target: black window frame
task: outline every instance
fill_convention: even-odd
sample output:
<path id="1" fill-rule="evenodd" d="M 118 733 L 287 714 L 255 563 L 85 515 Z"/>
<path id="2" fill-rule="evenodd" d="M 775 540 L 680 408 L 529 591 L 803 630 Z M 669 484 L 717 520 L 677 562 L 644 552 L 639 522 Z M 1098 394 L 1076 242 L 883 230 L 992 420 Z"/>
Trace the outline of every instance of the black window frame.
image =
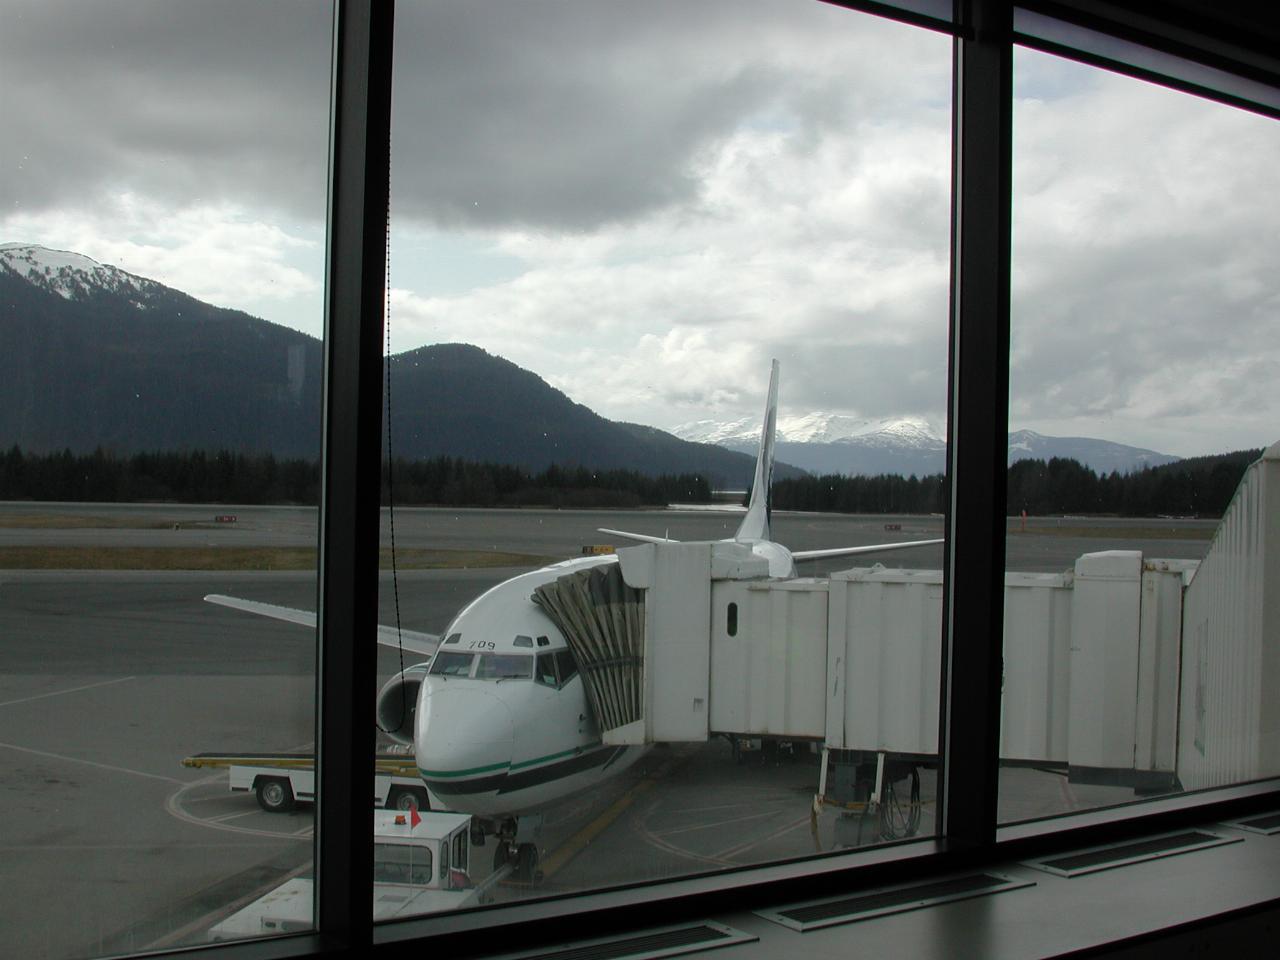
<path id="1" fill-rule="evenodd" d="M 561 685 L 554 651 L 549 650 L 535 655 L 534 680 L 539 685 L 555 689 L 559 689 Z M 537 663 L 545 657 L 551 666 L 550 676 L 550 683 L 544 677 Z"/>
<path id="2" fill-rule="evenodd" d="M 911 0 L 896 3 L 826 0 L 954 36 L 952 289 L 948 440 L 951 499 L 946 533 L 942 752 L 942 833 L 933 839 L 685 879 L 376 926 L 371 920 L 372 846 L 368 833 L 367 771 L 373 744 L 358 718 L 374 715 L 375 663 L 362 642 L 376 627 L 382 397 L 382 356 L 394 0 L 335 0 L 327 262 L 317 690 L 316 930 L 310 933 L 202 948 L 221 958 L 339 956 L 396 951 L 419 945 L 450 955 L 481 955 L 515 926 L 526 949 L 565 938 L 564 917 L 574 916 L 574 935 L 583 938 L 651 925 L 658 904 L 667 923 L 1006 859 L 1238 816 L 1280 804 L 1280 778 L 1164 798 L 1047 821 L 999 827 L 996 816 L 1008 385 L 1011 172 L 1012 50 L 1017 42 L 1280 118 L 1280 32 L 1273 23 L 1251 24 L 1231 5 L 1181 1 L 1152 16 L 1145 5 L 1123 0 L 1028 1 L 1015 6 L 1003 0 Z"/>

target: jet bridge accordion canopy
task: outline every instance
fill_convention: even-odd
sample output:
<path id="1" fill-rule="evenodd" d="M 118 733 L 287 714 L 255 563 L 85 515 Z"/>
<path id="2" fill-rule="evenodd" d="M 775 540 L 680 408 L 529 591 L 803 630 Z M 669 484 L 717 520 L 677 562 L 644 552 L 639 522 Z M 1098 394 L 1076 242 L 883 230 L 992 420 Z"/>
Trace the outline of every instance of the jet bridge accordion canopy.
<path id="1" fill-rule="evenodd" d="M 568 574 L 536 588 L 532 600 L 544 610 L 565 636 L 584 680 L 589 701 L 601 730 L 608 730 L 627 725 L 642 718 L 643 692 L 643 656 L 645 621 L 644 591 L 626 585 L 617 563 Z"/>

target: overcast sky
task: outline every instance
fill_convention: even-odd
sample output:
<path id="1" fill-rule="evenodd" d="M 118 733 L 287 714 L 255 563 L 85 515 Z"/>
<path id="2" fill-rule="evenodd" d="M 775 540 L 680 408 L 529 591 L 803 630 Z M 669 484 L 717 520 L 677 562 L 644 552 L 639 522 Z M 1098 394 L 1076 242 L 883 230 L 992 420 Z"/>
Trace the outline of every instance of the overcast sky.
<path id="1" fill-rule="evenodd" d="M 914 415 L 942 424 L 945 384 L 950 138 L 950 43 L 947 38 L 806 0 L 615 3 L 602 0 L 399 3 L 393 140 L 392 337 L 396 352 L 432 342 L 469 341 L 530 369 L 603 415 L 669 428 L 688 420 L 758 415 L 771 355 L 781 358 L 784 413 L 826 411 L 871 418 Z M 1019 52 L 1016 63 L 1012 426 L 1060 435 L 1094 435 L 1186 456 L 1280 440 L 1280 163 L 1280 123 L 1041 55 Z M 0 2 L 0 241 L 30 241 L 86 254 L 217 303 L 319 334 L 328 110 L 329 7 L 309 0 Z"/>

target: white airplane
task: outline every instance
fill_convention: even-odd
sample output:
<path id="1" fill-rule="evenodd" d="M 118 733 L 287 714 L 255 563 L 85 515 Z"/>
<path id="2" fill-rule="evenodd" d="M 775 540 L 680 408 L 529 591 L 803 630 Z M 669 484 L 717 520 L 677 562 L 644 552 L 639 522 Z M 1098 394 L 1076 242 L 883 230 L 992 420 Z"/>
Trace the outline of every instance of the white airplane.
<path id="1" fill-rule="evenodd" d="M 499 837 L 495 864 L 513 858 L 519 876 L 532 880 L 536 874 L 536 836 L 543 809 L 595 787 L 625 771 L 644 754 L 646 747 L 605 745 L 569 643 L 548 614 L 531 599 L 536 588 L 583 569 L 618 563 L 616 554 L 571 559 L 503 581 L 474 599 L 457 614 L 440 637 L 379 625 L 377 641 L 431 657 L 393 677 L 378 693 L 378 727 L 398 742 L 414 746 L 416 762 L 433 806 L 473 815 L 473 837 L 482 844 L 486 833 Z M 937 539 L 794 552 L 770 539 L 770 503 L 778 388 L 778 362 L 774 360 L 749 509 L 732 539 L 766 560 L 771 578 L 795 578 L 797 561 L 880 552 L 942 543 Z M 206 601 L 314 627 L 314 613 L 212 594 Z M 605 533 L 642 542 L 670 542 L 663 538 L 602 528 Z"/>

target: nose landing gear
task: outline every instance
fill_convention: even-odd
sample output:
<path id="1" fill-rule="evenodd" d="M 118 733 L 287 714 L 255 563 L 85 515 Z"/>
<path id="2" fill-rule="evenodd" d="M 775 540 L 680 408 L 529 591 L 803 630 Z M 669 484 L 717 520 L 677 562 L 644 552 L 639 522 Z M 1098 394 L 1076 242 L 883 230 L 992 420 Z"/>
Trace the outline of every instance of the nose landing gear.
<path id="1" fill-rule="evenodd" d="M 539 867 L 539 851 L 535 839 L 540 823 L 540 817 L 523 817 L 506 820 L 499 826 L 493 864 L 495 871 L 507 866 L 512 867 L 512 879 L 517 883 L 534 884 L 542 880 L 542 873 Z"/>
<path id="2" fill-rule="evenodd" d="M 539 867 L 539 853 L 537 845 L 532 842 L 513 844 L 505 840 L 499 840 L 494 855 L 494 869 L 497 870 L 509 864 L 512 868 L 512 879 L 518 883 L 533 884 L 541 881 L 543 875 Z"/>

